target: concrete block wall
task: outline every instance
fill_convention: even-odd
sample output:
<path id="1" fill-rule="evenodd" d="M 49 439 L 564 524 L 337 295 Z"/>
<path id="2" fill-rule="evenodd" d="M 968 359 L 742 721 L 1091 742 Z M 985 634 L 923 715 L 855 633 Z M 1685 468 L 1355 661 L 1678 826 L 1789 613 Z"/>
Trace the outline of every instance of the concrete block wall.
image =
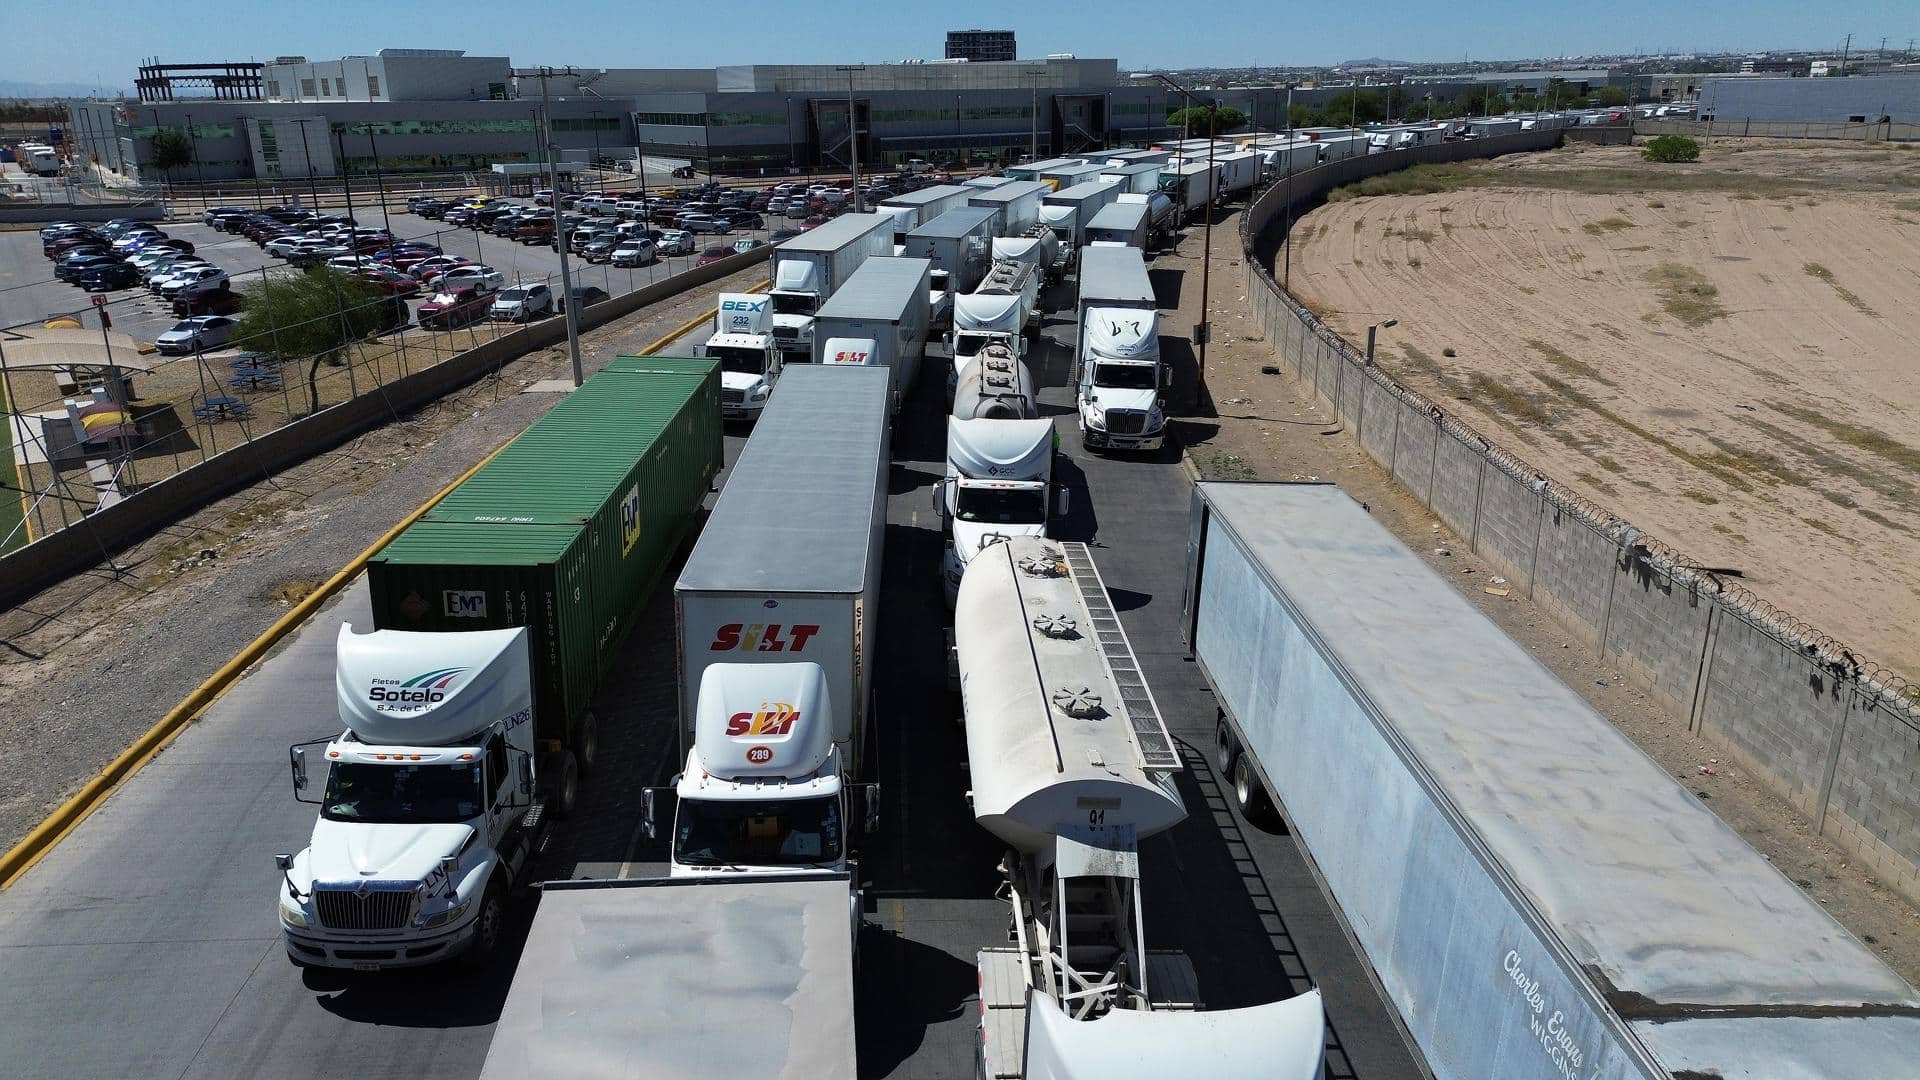
<path id="1" fill-rule="evenodd" d="M 1487 562 L 1544 606 L 1567 630 L 1811 819 L 1814 826 L 1871 867 L 1884 883 L 1920 903 L 1920 701 L 1861 673 L 1840 644 L 1805 634 L 1711 577 L 1689 570 L 1679 558 L 1598 509 L 1583 504 L 1425 399 L 1362 367 L 1355 346 L 1329 344 L 1328 331 L 1277 285 L 1270 268 L 1279 233 L 1336 186 L 1422 162 L 1452 161 L 1550 147 L 1559 134 L 1549 131 L 1371 155 L 1296 173 L 1290 187 L 1275 184 L 1247 210 L 1242 223 L 1247 295 L 1280 361 L 1349 426 L 1359 444 Z"/>

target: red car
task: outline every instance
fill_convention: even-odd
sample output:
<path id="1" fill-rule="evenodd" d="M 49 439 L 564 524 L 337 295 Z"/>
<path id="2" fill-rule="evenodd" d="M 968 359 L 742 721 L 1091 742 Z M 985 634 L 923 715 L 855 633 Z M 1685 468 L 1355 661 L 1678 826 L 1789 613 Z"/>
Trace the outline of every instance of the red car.
<path id="1" fill-rule="evenodd" d="M 364 284 L 383 295 L 394 296 L 413 296 L 420 292 L 420 282 L 414 278 L 398 271 L 369 268 L 354 271 L 349 275 L 351 279 Z"/>
<path id="2" fill-rule="evenodd" d="M 417 263 L 410 272 L 425 284 L 432 284 L 447 271 L 460 266 L 472 265 L 471 260 L 455 256 L 435 256 Z"/>
<path id="3" fill-rule="evenodd" d="M 478 322 L 485 318 L 492 302 L 492 294 L 470 287 L 463 287 L 447 292 L 441 292 L 419 305 L 415 316 L 421 327 L 434 329 L 452 329 Z"/>
<path id="4" fill-rule="evenodd" d="M 730 246 L 714 245 L 702 249 L 695 265 L 702 266 L 717 262 L 728 257 L 734 253 Z"/>

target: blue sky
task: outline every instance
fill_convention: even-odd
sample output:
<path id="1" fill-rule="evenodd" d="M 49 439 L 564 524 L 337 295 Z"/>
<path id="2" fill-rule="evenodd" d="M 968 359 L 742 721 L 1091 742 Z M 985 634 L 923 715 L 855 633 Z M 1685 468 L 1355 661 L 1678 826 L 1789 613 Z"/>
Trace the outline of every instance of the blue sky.
<path id="1" fill-rule="evenodd" d="M 758 62 L 870 62 L 940 55 L 945 30 L 960 25 L 1016 29 L 1023 57 L 1053 52 L 1116 58 L 1129 67 L 1320 64 L 1367 56 L 1433 61 L 1631 51 L 1694 51 L 1837 47 L 1850 31 L 1856 48 L 1904 48 L 1920 31 L 1920 6 L 1913 0 L 1717 0 L 1593 3 L 1487 0 L 1465 5 L 1419 0 L 1383 0 L 1362 4 L 1219 0 L 1196 4 L 1111 0 L 1089 2 L 810 2 L 749 0 L 709 3 L 616 0 L 400 2 L 377 0 L 0 0 L 0 80 L 128 86 L 141 59 L 200 62 L 299 54 L 320 59 L 393 47 L 463 48 L 474 54 L 509 55 L 518 63 L 611 67 L 696 66 Z M 1202 10 L 1205 25 L 1194 29 L 1176 21 Z"/>

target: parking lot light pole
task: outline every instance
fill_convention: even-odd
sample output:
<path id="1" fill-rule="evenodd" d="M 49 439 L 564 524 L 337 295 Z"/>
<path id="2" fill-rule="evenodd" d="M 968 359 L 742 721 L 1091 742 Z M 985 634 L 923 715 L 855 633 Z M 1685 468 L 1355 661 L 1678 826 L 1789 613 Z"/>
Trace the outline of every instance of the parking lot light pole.
<path id="1" fill-rule="evenodd" d="M 1220 104 L 1217 98 L 1211 102 L 1207 133 L 1209 145 L 1208 153 L 1207 194 L 1205 213 L 1202 266 L 1201 319 L 1193 331 L 1197 354 L 1197 393 L 1204 395 L 1207 348 L 1210 337 L 1209 298 L 1211 254 L 1211 228 L 1217 184 L 1214 174 L 1215 148 Z M 1156 73 L 1136 73 L 1134 77 L 1151 78 L 1180 93 L 1186 102 L 1186 113 L 1190 118 L 1194 103 L 1193 95 L 1166 76 Z"/>
<path id="2" fill-rule="evenodd" d="M 853 189 L 854 207 L 856 213 L 865 213 L 864 200 L 860 192 L 857 136 L 858 128 L 854 92 L 854 73 L 866 70 L 865 65 L 837 65 L 835 70 L 847 73 L 848 83 L 847 105 L 849 130 L 848 141 L 850 172 L 850 185 Z"/>
<path id="3" fill-rule="evenodd" d="M 390 215 L 387 205 L 388 198 L 384 183 L 383 171 L 380 165 L 372 122 L 362 124 L 362 129 L 367 136 L 383 213 L 383 225 L 387 232 L 389 244 L 393 243 Z"/>
<path id="4" fill-rule="evenodd" d="M 574 68 L 555 69 L 547 66 L 526 72 L 514 71 L 515 77 L 537 77 L 541 86 L 541 133 L 546 164 L 550 174 L 551 208 L 555 231 L 555 245 L 559 255 L 562 288 L 561 299 L 569 348 L 574 386 L 579 387 L 584 380 L 579 338 L 577 304 L 572 292 L 568 245 L 564 238 L 564 216 L 558 192 L 559 187 L 549 94 L 550 78 L 562 76 L 578 76 L 579 72 Z"/>
<path id="5" fill-rule="evenodd" d="M 315 177 L 305 125 L 315 121 L 310 117 L 289 119 L 300 129 L 303 154 L 303 164 L 308 182 L 312 210 L 318 214 L 319 202 Z"/>
<path id="6" fill-rule="evenodd" d="M 1389 318 L 1381 322 L 1369 325 L 1367 329 L 1366 366 L 1370 367 L 1374 366 L 1376 337 L 1379 329 L 1391 328 L 1397 324 L 1397 319 Z"/>

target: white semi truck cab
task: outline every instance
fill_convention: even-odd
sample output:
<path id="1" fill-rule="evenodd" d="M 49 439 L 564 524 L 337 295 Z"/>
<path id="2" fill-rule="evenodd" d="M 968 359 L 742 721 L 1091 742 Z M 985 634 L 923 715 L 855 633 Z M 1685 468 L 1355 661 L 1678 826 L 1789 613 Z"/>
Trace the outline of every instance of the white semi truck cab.
<path id="1" fill-rule="evenodd" d="M 336 694 L 343 733 L 289 748 L 295 797 L 321 806 L 308 846 L 297 853 L 274 856 L 283 876 L 277 908 L 289 958 L 295 965 L 370 970 L 422 965 L 466 954 L 477 960 L 492 954 L 504 930 L 506 899 L 544 838 L 545 810 L 536 799 L 532 669 L 526 628 L 435 634 L 388 630 L 360 634 L 343 624 L 337 643 Z"/>
<path id="2" fill-rule="evenodd" d="M 818 265 L 810 261 L 784 260 L 776 263 L 774 283 L 767 295 L 771 301 L 773 334 L 780 351 L 797 362 L 811 361 L 814 343 L 813 317 L 822 299 L 821 273 Z"/>
<path id="3" fill-rule="evenodd" d="M 1092 307 L 1085 312 L 1080 330 L 1081 345 L 1080 372 L 1076 402 L 1083 445 L 1092 448 L 1155 450 L 1163 445 L 1167 420 L 1163 392 L 1171 383 L 1171 372 L 1162 361 L 1159 348 L 1157 312 L 1145 309 Z"/>
<path id="4" fill-rule="evenodd" d="M 854 814 L 870 822 L 878 810 L 875 786 L 849 783 L 846 762 L 834 743 L 832 708 L 826 674 L 818 663 L 800 662 L 775 664 L 723 663 L 708 665 L 700 675 L 694 745 L 674 786 L 677 799 L 671 847 L 670 876 L 752 873 L 840 872 L 849 870 Z M 647 830 L 653 830 L 653 799 L 646 798 Z M 857 912 L 858 883 L 853 888 Z"/>
<path id="5" fill-rule="evenodd" d="M 1017 537 L 1046 537 L 1055 498 L 1053 472 L 1056 438 L 1052 420 L 1041 418 L 1009 419 L 985 417 L 968 420 L 950 416 L 945 477 L 934 489 L 939 508 L 948 525 L 942 560 L 942 575 L 947 606 L 954 606 L 967 565 L 984 548 Z M 1060 513 L 1065 514 L 1067 496 L 1063 490 L 1058 495 Z"/>
<path id="6" fill-rule="evenodd" d="M 766 404 L 783 365 L 783 355 L 773 335 L 774 322 L 773 301 L 767 295 L 748 293 L 721 293 L 717 302 L 715 332 L 704 345 L 704 355 L 720 361 L 721 413 L 727 419 L 756 419 Z"/>

